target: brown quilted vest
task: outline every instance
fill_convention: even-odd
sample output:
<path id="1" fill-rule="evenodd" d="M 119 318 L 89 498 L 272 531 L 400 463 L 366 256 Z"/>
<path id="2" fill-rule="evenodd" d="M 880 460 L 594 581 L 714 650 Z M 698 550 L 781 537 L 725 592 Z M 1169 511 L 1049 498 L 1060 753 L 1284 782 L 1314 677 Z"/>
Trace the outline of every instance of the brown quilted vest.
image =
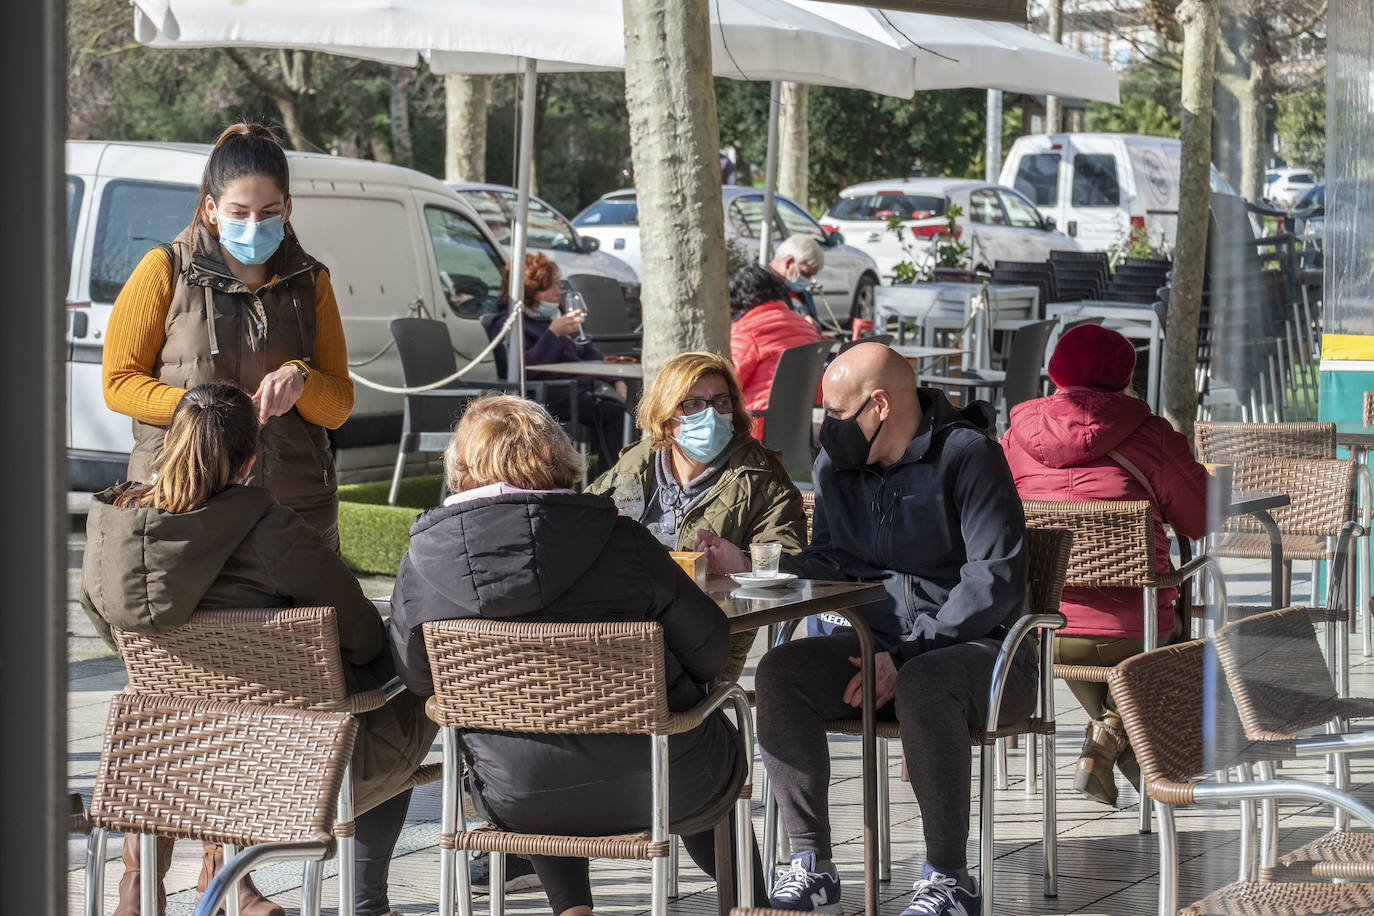
<path id="1" fill-rule="evenodd" d="M 315 340 L 315 276 L 324 267 L 304 252 L 290 231 L 267 265 L 272 281 L 255 292 L 235 277 L 222 260 L 217 241 L 204 226 L 186 230 L 171 245 L 174 273 L 172 298 L 165 324 L 165 340 L 150 373 L 165 384 L 187 389 L 212 381 L 233 383 L 252 395 L 265 375 L 292 359 L 311 363 Z M 324 428 L 306 421 L 295 408 L 268 421 L 261 430 L 257 459 L 247 483 L 270 489 L 281 503 L 295 510 L 337 547 L 337 495 L 334 463 Z M 133 420 L 134 445 L 128 468 L 128 480 L 147 480 L 152 462 L 162 448 L 165 428 Z"/>

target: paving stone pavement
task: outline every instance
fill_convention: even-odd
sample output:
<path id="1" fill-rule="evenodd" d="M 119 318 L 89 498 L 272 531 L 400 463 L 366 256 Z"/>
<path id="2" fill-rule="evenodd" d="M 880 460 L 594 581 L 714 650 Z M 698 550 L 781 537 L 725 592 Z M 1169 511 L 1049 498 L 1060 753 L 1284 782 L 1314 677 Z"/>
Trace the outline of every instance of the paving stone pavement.
<path id="1" fill-rule="evenodd" d="M 1158 868 L 1157 837 L 1137 834 L 1136 793 L 1122 780 L 1121 807 L 1114 810 L 1080 796 L 1072 790 L 1072 771 L 1087 717 L 1061 681 L 1055 694 L 1059 725 L 1056 749 L 1059 885 L 1057 898 L 1044 897 L 1041 874 L 1041 796 L 1025 794 L 1024 748 L 1010 751 L 1010 787 L 996 793 L 997 914 L 1146 914 L 1155 912 Z M 98 638 L 78 604 L 79 570 L 72 571 L 68 614 L 69 658 L 69 785 L 89 800 L 109 698 L 126 683 L 122 666 Z M 391 902 L 397 916 L 437 914 L 439 788 L 436 783 L 416 791 L 391 871 Z M 1182 858 L 1181 900 L 1187 902 L 1235 878 L 1238 848 L 1234 811 L 1185 811 L 1178 817 Z M 832 739 L 832 818 L 846 914 L 862 912 L 862 823 L 858 741 L 837 736 Z M 902 911 L 923 859 L 919 812 L 908 787 L 898 779 L 899 753 L 895 746 L 891 755 L 892 879 L 881 884 L 882 913 L 892 916 Z M 591 866 L 597 912 L 619 916 L 648 913 L 650 872 L 644 864 L 597 861 Z M 168 916 L 191 916 L 200 861 L 199 843 L 178 842 L 168 881 Z M 673 916 L 711 916 L 715 911 L 714 885 L 683 856 L 679 897 L 669 907 Z M 1268 589 L 1267 562 L 1225 562 L 1232 603 L 1265 603 Z M 298 912 L 300 866 L 277 864 L 254 873 L 258 885 L 291 913 Z M 1308 806 L 1285 805 L 1282 810 L 1282 843 L 1298 844 L 1325 832 L 1331 819 Z M 80 912 L 85 873 L 85 838 L 69 840 L 69 911 Z M 1359 639 L 1352 639 L 1352 694 L 1374 696 L 1374 661 L 1360 657 Z M 508 894 L 507 909 L 513 916 L 548 913 L 547 901 L 540 890 Z M 105 878 L 105 912 L 113 911 L 119 874 L 119 837 L 110 837 Z M 1374 798 L 1374 760 L 1356 760 L 1353 779 L 1363 797 Z M 969 846 L 970 862 L 977 862 L 977 766 L 969 789 L 975 811 Z M 325 913 L 336 913 L 336 887 L 330 862 L 324 892 Z M 1314 779 L 1325 778 L 1319 761 L 1284 769 Z M 391 580 L 375 578 L 362 581 L 368 595 L 389 594 Z M 1294 584 L 1295 599 L 1306 599 L 1310 580 L 1300 569 Z M 744 680 L 751 687 L 754 665 L 763 647 L 757 640 Z M 755 804 L 755 832 L 762 832 L 762 805 Z"/>

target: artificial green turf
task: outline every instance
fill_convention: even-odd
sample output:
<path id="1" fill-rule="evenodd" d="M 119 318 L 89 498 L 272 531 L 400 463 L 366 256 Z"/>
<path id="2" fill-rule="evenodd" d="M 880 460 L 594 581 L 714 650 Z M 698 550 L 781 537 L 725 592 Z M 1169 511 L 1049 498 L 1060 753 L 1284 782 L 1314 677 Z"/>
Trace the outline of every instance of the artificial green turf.
<path id="1" fill-rule="evenodd" d="M 386 505 L 386 499 L 390 485 L 389 480 L 339 486 L 339 526 L 342 558 L 351 570 L 364 573 L 394 576 L 408 547 L 410 525 L 419 512 L 436 504 L 439 496 L 440 478 L 437 474 L 403 479 L 395 506 Z"/>

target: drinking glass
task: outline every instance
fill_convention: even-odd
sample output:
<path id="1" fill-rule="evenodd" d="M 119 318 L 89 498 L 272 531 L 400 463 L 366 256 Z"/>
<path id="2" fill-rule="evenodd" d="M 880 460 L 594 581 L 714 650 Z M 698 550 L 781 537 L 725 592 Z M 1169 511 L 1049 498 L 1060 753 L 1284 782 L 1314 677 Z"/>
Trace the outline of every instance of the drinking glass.
<path id="1" fill-rule="evenodd" d="M 781 551 L 781 543 L 759 543 L 751 544 L 752 571 L 754 576 L 762 578 L 772 578 L 778 576 Z"/>
<path id="2" fill-rule="evenodd" d="M 567 289 L 563 294 L 564 314 L 569 314 L 579 310 L 583 311 L 584 321 L 587 314 L 587 305 L 583 296 L 577 291 L 573 289 Z M 582 345 L 592 342 L 580 325 L 578 331 L 572 342 L 578 345 Z"/>

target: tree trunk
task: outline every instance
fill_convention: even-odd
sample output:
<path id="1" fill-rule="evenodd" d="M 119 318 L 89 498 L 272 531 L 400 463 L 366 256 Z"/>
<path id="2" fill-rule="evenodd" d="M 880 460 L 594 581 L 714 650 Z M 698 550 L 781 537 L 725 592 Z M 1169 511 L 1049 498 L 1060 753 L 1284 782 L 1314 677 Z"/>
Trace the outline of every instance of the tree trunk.
<path id="1" fill-rule="evenodd" d="M 1048 38 L 1057 43 L 1062 43 L 1063 35 L 1063 0 L 1048 0 Z M 1062 99 L 1056 95 L 1047 95 L 1046 100 L 1045 133 L 1057 133 L 1062 131 Z"/>
<path id="2" fill-rule="evenodd" d="M 1268 152 L 1267 107 L 1268 97 L 1268 69 L 1262 35 L 1256 34 L 1248 82 L 1241 100 L 1240 125 L 1241 183 L 1238 188 L 1240 194 L 1245 200 L 1256 201 L 1262 197 Z"/>
<path id="3" fill-rule="evenodd" d="M 409 168 L 414 164 L 409 107 L 409 103 L 404 84 L 404 74 L 400 67 L 392 67 L 390 77 L 390 105 L 389 109 L 393 159 L 395 164 Z"/>
<path id="4" fill-rule="evenodd" d="M 446 105 L 445 146 L 445 180 L 451 182 L 485 182 L 485 168 L 487 125 L 488 77 L 457 74 L 444 76 Z"/>
<path id="5" fill-rule="evenodd" d="M 651 378 L 669 358 L 684 351 L 702 350 L 729 355 L 728 293 L 725 268 L 724 223 L 718 154 L 719 136 L 712 72 L 707 0 L 623 0 L 625 29 L 625 82 L 643 264 L 642 291 L 646 377 Z"/>
<path id="6" fill-rule="evenodd" d="M 809 101 L 808 87 L 805 83 L 781 82 L 780 110 L 778 190 L 805 208 L 809 208 L 808 172 L 809 168 L 809 135 L 808 131 Z"/>
<path id="7" fill-rule="evenodd" d="M 1190 205 L 1180 209 L 1164 357 L 1163 396 L 1164 417 L 1191 441 L 1197 406 L 1195 378 L 1199 314 L 1206 261 L 1210 192 L 1211 130 L 1215 58 L 1218 35 L 1218 0 L 1183 0 L 1176 13 L 1184 31 L 1180 136 L 1182 145 L 1180 169 L 1180 198 Z"/>

